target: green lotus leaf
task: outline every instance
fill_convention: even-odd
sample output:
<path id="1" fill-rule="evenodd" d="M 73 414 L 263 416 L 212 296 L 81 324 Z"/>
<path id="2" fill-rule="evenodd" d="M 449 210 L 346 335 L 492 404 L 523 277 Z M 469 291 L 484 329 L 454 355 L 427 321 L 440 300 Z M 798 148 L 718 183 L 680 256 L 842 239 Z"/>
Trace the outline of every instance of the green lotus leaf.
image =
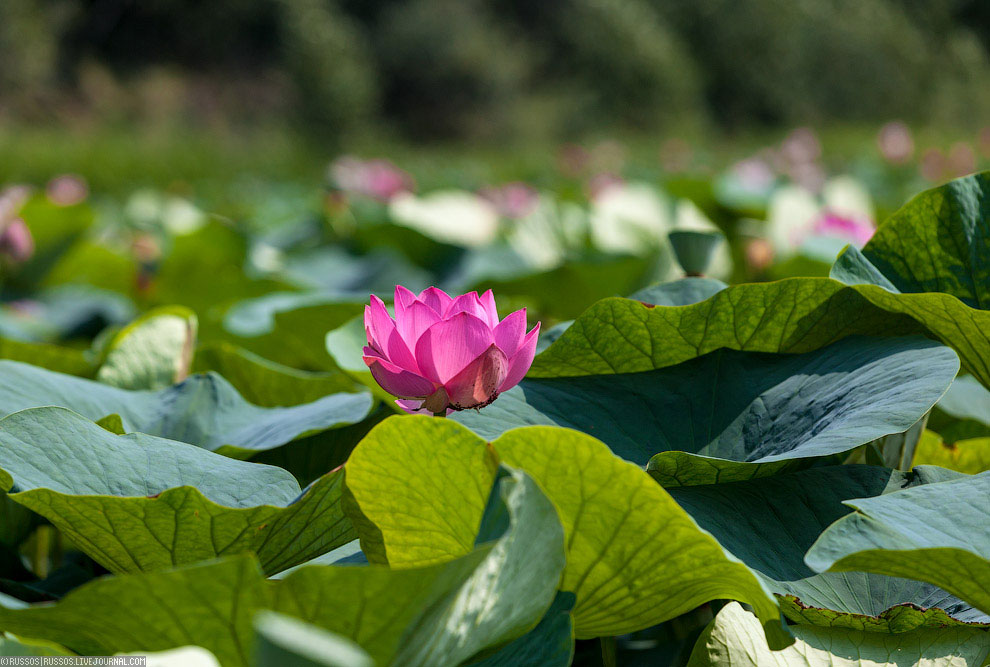
<path id="1" fill-rule="evenodd" d="M 951 295 L 938 293 L 922 294 L 895 294 L 874 285 L 847 286 L 828 278 L 797 278 L 773 282 L 730 286 L 701 303 L 678 307 L 648 306 L 631 299 L 606 298 L 587 309 L 561 337 L 536 357 L 527 377 L 540 378 L 643 372 L 677 364 L 722 348 L 746 351 L 802 353 L 815 350 L 851 335 L 883 336 L 926 335 L 955 349 L 964 367 L 985 385 L 990 386 L 990 312 L 970 308 Z"/>
<path id="2" fill-rule="evenodd" d="M 743 599 L 757 609 L 775 643 L 787 643 L 775 601 L 757 577 L 705 532 L 643 470 L 614 456 L 602 442 L 573 430 L 548 427 L 531 427 L 509 431 L 490 445 L 501 462 L 528 472 L 556 505 L 568 540 L 567 564 L 560 589 L 575 593 L 574 625 L 577 638 L 629 633 L 667 620 L 715 598 Z M 345 506 L 355 524 L 369 559 L 403 565 L 433 563 L 469 552 L 485 507 L 483 490 L 493 474 L 494 457 L 486 442 L 452 420 L 395 416 L 381 423 L 359 444 L 346 465 L 346 485 L 354 503 Z"/>
<path id="3" fill-rule="evenodd" d="M 938 466 L 968 474 L 976 474 L 990 470 L 990 437 L 959 440 L 952 443 L 945 443 L 939 434 L 926 430 L 923 434 L 915 454 L 914 461 L 916 465 L 929 465 Z"/>
<path id="4" fill-rule="evenodd" d="M 959 364 L 953 350 L 920 337 L 888 338 L 853 337 L 818 350 L 793 356 L 719 350 L 672 367 L 643 372 L 576 377 L 526 379 L 481 411 L 462 411 L 450 417 L 490 440 L 515 427 L 535 424 L 558 425 L 583 431 L 605 442 L 619 456 L 645 466 L 665 486 L 714 483 L 766 475 L 813 462 L 816 458 L 850 450 L 881 437 L 907 431 L 927 413 L 952 382 Z"/>
<path id="5" fill-rule="evenodd" d="M 574 650 L 574 632 L 571 612 L 576 598 L 572 593 L 558 592 L 552 605 L 538 625 L 528 633 L 490 654 L 469 663 L 470 667 L 568 667 L 572 661 Z"/>
<path id="6" fill-rule="evenodd" d="M 198 321 L 195 314 L 187 308 L 178 305 L 153 309 L 116 333 L 108 343 L 103 354 L 103 360 L 95 375 L 98 381 L 120 388 L 138 390 L 154 390 L 168 388 L 188 376 L 195 346 Z"/>
<path id="7" fill-rule="evenodd" d="M 306 566 L 273 583 L 264 578 L 255 558 L 245 555 L 185 568 L 99 579 L 76 589 L 55 605 L 25 606 L 21 604 L 0 606 L 0 625 L 12 633 L 58 642 L 84 655 L 143 650 L 157 651 L 194 644 L 210 650 L 224 665 L 247 666 L 252 645 L 252 619 L 259 610 L 272 609 L 354 641 L 382 665 L 420 665 L 457 664 L 486 649 L 507 644 L 533 629 L 551 606 L 563 564 L 563 532 L 552 504 L 525 473 L 507 470 L 492 491 L 494 526 L 479 536 L 479 545 L 464 557 L 420 568 L 392 569 L 380 566 Z"/>
<path id="8" fill-rule="evenodd" d="M 825 528 L 853 510 L 841 503 L 847 499 L 877 496 L 931 480 L 922 472 L 910 473 L 863 465 L 826 466 L 754 480 L 670 489 L 673 498 L 726 549 L 760 575 L 769 589 L 786 598 L 781 608 L 793 621 L 879 632 L 905 632 L 919 627 L 978 622 L 990 625 L 990 619 L 935 586 L 914 580 L 857 572 L 816 573 L 805 564 L 804 555 Z"/>
<path id="9" fill-rule="evenodd" d="M 0 414 L 4 415 L 28 408 L 51 405 L 65 407 L 94 420 L 114 413 L 121 416 L 125 429 L 191 443 L 207 449 L 243 458 L 287 443 L 303 435 L 361 421 L 373 407 L 370 394 L 339 393 L 302 405 L 284 408 L 262 408 L 246 402 L 226 380 L 214 373 L 191 376 L 179 384 L 157 391 L 126 390 L 12 361 L 0 361 L 0 371 L 6 379 L 0 389 Z"/>
<path id="10" fill-rule="evenodd" d="M 979 667 L 990 654 L 990 634 L 983 630 L 957 627 L 939 629 L 925 628 L 898 635 L 865 632 L 846 628 L 827 628 L 802 625 L 790 626 L 797 642 L 781 651 L 771 650 L 761 632 L 758 619 L 733 601 L 724 607 L 701 635 L 689 660 L 688 667 L 703 667 L 729 665 L 736 667 L 868 667 L 884 665 L 927 667 Z"/>
<path id="11" fill-rule="evenodd" d="M 4 600 L 0 606 L 0 622 L 7 631 L 25 637 L 56 642 L 82 655 L 107 655 L 120 652 L 161 651 L 196 644 L 209 650 L 225 665 L 248 666 L 253 616 L 259 610 L 271 606 L 272 591 L 253 556 L 242 555 L 217 562 L 161 572 L 126 575 L 97 579 L 71 592 L 57 603 L 14 608 Z"/>
<path id="12" fill-rule="evenodd" d="M 307 561 L 355 538 L 341 507 L 343 474 L 339 470 L 323 476 L 302 493 L 294 477 L 280 468 L 239 461 L 191 445 L 142 434 L 115 435 L 79 415 L 63 408 L 38 408 L 15 413 L 0 420 L 0 479 L 11 500 L 47 518 L 87 554 L 112 572 L 151 571 L 246 551 L 255 552 L 266 572 L 276 572 Z"/>
<path id="13" fill-rule="evenodd" d="M 277 612 L 263 611 L 258 614 L 254 623 L 257 637 L 253 663 L 254 667 L 373 667 L 374 663 L 370 656 L 359 646 L 350 640 Z"/>
<path id="14" fill-rule="evenodd" d="M 990 472 L 923 485 L 886 495 L 844 501 L 856 511 L 831 524 L 813 544 L 806 555 L 806 563 L 815 571 L 854 571 L 871 572 L 926 581 L 940 587 L 985 613 L 990 613 L 990 507 L 986 501 L 990 492 Z M 922 465 L 919 470 L 932 470 Z"/>
<path id="15" fill-rule="evenodd" d="M 861 251 L 849 247 L 837 261 L 833 274 L 849 284 L 865 282 L 888 287 L 902 293 L 944 293 L 952 295 L 971 308 L 990 310 L 990 212 L 990 171 L 953 180 L 944 185 L 918 194 L 882 224 Z"/>

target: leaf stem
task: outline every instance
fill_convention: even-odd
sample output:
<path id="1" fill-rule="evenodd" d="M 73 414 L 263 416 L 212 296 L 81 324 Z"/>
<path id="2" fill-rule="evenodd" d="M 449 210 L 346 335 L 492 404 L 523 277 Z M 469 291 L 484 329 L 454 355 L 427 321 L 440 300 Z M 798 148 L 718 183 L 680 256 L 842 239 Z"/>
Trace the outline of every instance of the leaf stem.
<path id="1" fill-rule="evenodd" d="M 616 636 L 606 636 L 600 638 L 602 654 L 602 660 L 604 667 L 617 667 L 617 655 Z"/>

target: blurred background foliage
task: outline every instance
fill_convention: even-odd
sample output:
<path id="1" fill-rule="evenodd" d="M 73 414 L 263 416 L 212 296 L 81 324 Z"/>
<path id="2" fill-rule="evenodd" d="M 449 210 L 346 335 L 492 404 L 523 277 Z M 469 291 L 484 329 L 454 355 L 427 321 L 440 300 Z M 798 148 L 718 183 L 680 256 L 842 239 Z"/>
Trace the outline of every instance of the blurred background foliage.
<path id="1" fill-rule="evenodd" d="M 0 121 L 86 125 L 95 123 L 194 124 L 218 133 L 285 118 L 329 144 L 387 136 L 404 139 L 497 141 L 505 137 L 558 140 L 607 127 L 612 131 L 664 133 L 847 122 L 873 122 L 898 117 L 908 122 L 972 127 L 990 111 L 990 3 L 979 0 L 355 0 L 3 0 L 0 9 Z"/>

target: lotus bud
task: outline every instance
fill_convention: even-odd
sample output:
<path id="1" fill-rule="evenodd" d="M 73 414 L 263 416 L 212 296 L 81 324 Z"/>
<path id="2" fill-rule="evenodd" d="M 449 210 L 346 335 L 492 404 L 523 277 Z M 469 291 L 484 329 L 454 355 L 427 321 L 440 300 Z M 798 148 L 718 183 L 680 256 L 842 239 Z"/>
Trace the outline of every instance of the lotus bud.
<path id="1" fill-rule="evenodd" d="M 503 392 L 516 385 L 525 375 L 533 361 L 540 324 L 526 333 L 526 309 L 517 310 L 499 321 L 493 293 L 489 290 L 480 296 L 475 291 L 452 298 L 437 287 L 430 287 L 417 295 L 402 286 L 396 286 L 394 298 L 395 317 L 390 315 L 381 299 L 373 295 L 365 311 L 365 325 L 368 343 L 364 348 L 363 359 L 377 382 L 384 390 L 398 398 L 397 404 L 408 412 L 443 416 L 455 411 L 488 406 Z"/>
<path id="2" fill-rule="evenodd" d="M 35 247 L 33 238 L 27 225 L 21 218 L 14 218 L 0 233 L 0 255 L 17 264 L 25 262 L 33 255 Z"/>

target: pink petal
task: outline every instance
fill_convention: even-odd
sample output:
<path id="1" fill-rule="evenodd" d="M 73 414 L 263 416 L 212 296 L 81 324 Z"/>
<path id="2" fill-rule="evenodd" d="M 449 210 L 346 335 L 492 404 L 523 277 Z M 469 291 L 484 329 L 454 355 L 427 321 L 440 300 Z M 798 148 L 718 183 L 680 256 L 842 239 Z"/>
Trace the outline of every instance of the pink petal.
<path id="1" fill-rule="evenodd" d="M 504 353 L 493 344 L 444 385 L 448 393 L 450 404 L 459 409 L 473 408 L 486 405 L 496 398 L 500 386 L 506 378 L 508 367 L 508 360 Z"/>
<path id="2" fill-rule="evenodd" d="M 382 300 L 374 295 L 370 296 L 370 305 L 365 307 L 364 322 L 369 344 L 387 356 L 386 347 L 390 336 L 395 330 L 395 322 L 388 313 Z"/>
<path id="3" fill-rule="evenodd" d="M 525 308 L 520 310 L 512 312 L 494 328 L 495 344 L 510 358 L 516 353 L 523 341 L 526 334 L 527 321 Z"/>
<path id="4" fill-rule="evenodd" d="M 469 292 L 455 298 L 442 315 L 446 319 L 460 312 L 466 312 L 491 325 L 488 314 L 480 300 L 476 292 Z"/>
<path id="5" fill-rule="evenodd" d="M 416 301 L 416 295 L 410 290 L 400 285 L 396 285 L 394 293 L 394 308 L 397 322 L 399 320 L 401 313 L 413 303 Z"/>
<path id="6" fill-rule="evenodd" d="M 444 384 L 481 355 L 494 341 L 492 330 L 485 322 L 470 314 L 462 312 L 433 325 L 422 334 L 415 347 L 415 357 L 422 374 L 433 381 Z"/>
<path id="7" fill-rule="evenodd" d="M 500 393 L 506 391 L 520 382 L 525 376 L 533 361 L 540 327 L 540 322 L 528 333 L 517 351 L 509 359 L 509 367 L 505 378 L 499 388 Z"/>
<path id="8" fill-rule="evenodd" d="M 433 383 L 419 375 L 401 368 L 379 357 L 366 354 L 363 359 L 377 382 L 386 392 L 401 398 L 422 398 L 431 394 L 436 390 Z"/>
<path id="9" fill-rule="evenodd" d="M 498 312 L 497 310 L 493 293 L 490 288 L 481 295 L 480 300 L 483 307 L 488 315 L 488 323 L 494 328 L 499 322 Z"/>
<path id="10" fill-rule="evenodd" d="M 429 287 L 419 294 L 417 299 L 432 308 L 438 315 L 442 315 L 453 300 L 447 293 L 440 289 L 435 287 Z"/>
<path id="11" fill-rule="evenodd" d="M 435 324 L 441 321 L 440 315 L 426 304 L 416 300 L 406 308 L 401 315 L 397 317 L 397 329 L 400 335 L 405 342 L 409 350 L 415 350 L 417 342 L 426 330 Z"/>

